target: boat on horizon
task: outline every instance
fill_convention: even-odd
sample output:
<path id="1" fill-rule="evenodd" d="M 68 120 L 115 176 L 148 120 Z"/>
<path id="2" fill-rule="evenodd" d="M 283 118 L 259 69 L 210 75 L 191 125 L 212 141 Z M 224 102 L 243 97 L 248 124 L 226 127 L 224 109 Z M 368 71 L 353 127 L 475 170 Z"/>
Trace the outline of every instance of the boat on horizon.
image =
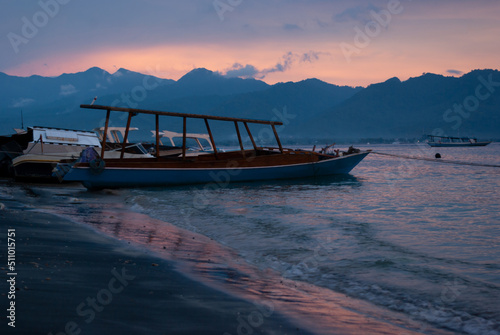
<path id="1" fill-rule="evenodd" d="M 313 150 L 307 150 L 283 148 L 275 126 L 284 124 L 277 121 L 272 121 L 157 111 L 97 105 L 80 105 L 81 108 L 107 111 L 103 142 L 105 142 L 111 111 L 129 113 L 123 140 L 127 141 L 132 116 L 139 114 L 155 115 L 156 124 L 155 137 L 156 157 L 152 159 L 130 158 L 109 158 L 101 147 L 100 155 L 96 152 L 88 152 L 72 166 L 63 178 L 67 181 L 78 181 L 89 189 L 141 187 L 212 183 L 216 185 L 224 185 L 231 182 L 241 182 L 316 177 L 348 173 L 371 152 L 352 148 L 346 151 L 317 152 Z M 183 119 L 182 153 L 178 156 L 160 156 L 160 139 L 159 116 L 169 116 Z M 203 152 L 190 156 L 186 144 L 188 119 L 204 119 L 213 152 Z M 208 121 L 222 121 L 234 123 L 240 150 L 223 152 L 217 149 Z M 258 147 L 250 131 L 249 124 L 271 125 L 278 147 Z M 239 124 L 243 125 L 252 144 L 253 149 L 244 149 Z"/>
<path id="2" fill-rule="evenodd" d="M 454 137 L 444 136 L 428 135 L 428 139 L 427 144 L 433 147 L 468 147 L 485 146 L 491 143 L 493 141 L 478 141 L 477 138 L 469 137 Z"/>

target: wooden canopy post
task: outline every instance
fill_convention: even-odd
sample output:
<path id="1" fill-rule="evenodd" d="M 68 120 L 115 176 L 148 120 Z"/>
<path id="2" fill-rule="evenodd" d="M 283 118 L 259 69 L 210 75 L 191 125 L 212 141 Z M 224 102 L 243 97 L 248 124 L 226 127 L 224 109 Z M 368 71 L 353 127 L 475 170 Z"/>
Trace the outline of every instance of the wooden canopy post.
<path id="1" fill-rule="evenodd" d="M 255 151 L 257 152 L 258 149 L 255 142 L 253 137 L 248 126 L 247 122 L 243 122 L 243 123 L 245 127 L 249 137 L 251 141 Z"/>
<path id="2" fill-rule="evenodd" d="M 204 119 L 208 134 L 209 134 L 210 141 L 212 145 L 214 151 L 214 155 L 217 160 L 217 149 L 215 145 L 215 143 L 210 127 L 207 119 L 206 118 Z"/>
<path id="3" fill-rule="evenodd" d="M 126 127 L 125 134 L 123 140 L 122 147 L 120 155 L 120 159 L 123 159 L 127 143 L 128 139 L 129 130 L 132 116 L 132 114 L 130 111 L 129 113 Z"/>
<path id="4" fill-rule="evenodd" d="M 156 127 L 156 158 L 158 158 L 160 157 L 159 142 L 159 115 L 157 114 L 155 115 Z"/>
<path id="5" fill-rule="evenodd" d="M 255 150 L 258 151 L 258 148 L 249 130 L 247 123 L 271 125 L 273 129 L 280 151 L 283 152 L 282 146 L 275 128 L 276 125 L 283 125 L 283 122 L 250 119 L 242 118 L 226 117 L 206 115 L 181 113 L 159 111 L 129 108 L 111 106 L 93 105 L 86 105 L 84 104 L 79 106 L 82 108 L 107 110 L 107 115 L 104 140 L 107 132 L 109 119 L 109 114 L 111 110 L 114 111 L 138 114 L 149 114 L 165 116 L 181 117 L 184 118 L 184 135 L 183 141 L 185 144 L 186 136 L 186 118 L 200 119 L 204 119 L 214 151 L 215 158 L 217 159 L 217 149 L 216 149 L 212 134 L 208 125 L 208 120 L 232 121 L 243 122 L 246 128 Z M 183 148 L 183 157 L 185 157 L 186 148 L 184 143 Z M 103 147 L 101 157 L 104 153 L 105 141 L 103 141 Z"/>
<path id="6" fill-rule="evenodd" d="M 102 159 L 104 159 L 104 154 L 106 146 L 107 135 L 109 123 L 111 109 L 107 109 L 105 125 L 102 141 L 101 156 Z"/>
<path id="7" fill-rule="evenodd" d="M 187 131 L 186 124 L 186 117 L 183 117 L 182 120 L 182 159 L 186 159 L 186 129 Z"/>
<path id="8" fill-rule="evenodd" d="M 183 136 L 182 153 L 182 158 L 185 159 L 186 155 L 186 138 L 187 130 L 186 121 L 186 117 L 183 117 Z"/>
<path id="9" fill-rule="evenodd" d="M 241 137 L 241 135 L 239 129 L 238 122 L 236 121 L 234 121 L 234 123 L 238 139 L 240 147 L 243 157 L 245 157 L 245 153 L 243 143 Z"/>
<path id="10" fill-rule="evenodd" d="M 40 134 L 40 138 L 39 139 L 41 146 L 41 151 L 42 155 L 44 153 L 43 150 L 43 138 L 42 134 Z"/>
<path id="11" fill-rule="evenodd" d="M 274 124 L 271 124 L 272 128 L 278 144 L 280 152 L 283 153 L 283 149 L 278 135 Z"/>

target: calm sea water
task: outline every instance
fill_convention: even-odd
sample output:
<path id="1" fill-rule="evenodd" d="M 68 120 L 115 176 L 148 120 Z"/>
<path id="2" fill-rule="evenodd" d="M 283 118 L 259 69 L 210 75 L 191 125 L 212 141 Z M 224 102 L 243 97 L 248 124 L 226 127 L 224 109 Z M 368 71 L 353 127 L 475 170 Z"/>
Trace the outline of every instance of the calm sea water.
<path id="1" fill-rule="evenodd" d="M 500 334 L 500 168 L 437 163 L 370 154 L 350 175 L 318 179 L 237 184 L 214 184 L 183 187 L 139 189 L 91 193 L 70 185 L 61 189 L 39 186 L 32 186 L 46 201 L 39 202 L 38 207 L 75 218 L 100 230 L 174 260 L 189 273 L 220 287 L 233 287 L 235 294 L 266 300 L 294 318 L 309 312 L 309 325 L 317 325 L 315 331 L 322 333 L 333 317 L 323 310 L 334 303 L 362 314 L 402 326 L 400 334 L 413 331 L 433 334 L 447 331 L 468 334 Z M 433 148 L 415 145 L 377 145 L 365 146 L 377 152 L 432 158 L 437 151 L 448 160 L 500 165 L 500 143 L 480 148 Z M 156 220 L 147 221 L 144 214 Z M 130 211 L 138 213 L 135 219 Z"/>

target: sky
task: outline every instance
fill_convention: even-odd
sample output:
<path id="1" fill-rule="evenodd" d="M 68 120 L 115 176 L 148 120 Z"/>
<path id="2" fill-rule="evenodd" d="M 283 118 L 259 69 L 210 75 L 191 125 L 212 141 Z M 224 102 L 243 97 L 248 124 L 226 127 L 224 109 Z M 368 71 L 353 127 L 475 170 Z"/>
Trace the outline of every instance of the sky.
<path id="1" fill-rule="evenodd" d="M 395 77 L 405 80 L 428 72 L 450 76 L 459 76 L 474 69 L 497 69 L 500 52 L 500 0 L 207 0 L 10 0 L 3 1 L 0 16 L 0 72 L 18 76 L 42 75 L 51 76 L 84 71 L 95 66 L 112 73 L 121 68 L 175 80 L 193 69 L 203 67 L 229 77 L 257 78 L 270 84 L 316 78 L 336 85 L 365 86 Z"/>

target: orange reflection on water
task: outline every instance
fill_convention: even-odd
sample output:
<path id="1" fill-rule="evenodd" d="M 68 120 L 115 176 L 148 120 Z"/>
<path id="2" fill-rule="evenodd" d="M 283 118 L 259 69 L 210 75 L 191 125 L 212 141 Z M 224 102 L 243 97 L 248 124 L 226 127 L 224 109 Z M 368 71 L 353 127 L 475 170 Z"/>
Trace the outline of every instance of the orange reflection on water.
<path id="1" fill-rule="evenodd" d="M 411 324 L 418 330 L 419 325 L 400 314 L 380 309 L 368 303 L 349 298 L 342 294 L 303 282 L 286 279 L 274 270 L 258 268 L 247 263 L 231 249 L 219 244 L 208 237 L 189 231 L 139 213 L 127 211 L 121 203 L 113 204 L 85 204 L 85 208 L 75 212 L 74 207 L 66 206 L 57 207 L 58 214 L 71 217 L 71 219 L 88 224 L 104 233 L 140 246 L 144 246 L 158 255 L 173 262 L 178 270 L 188 277 L 221 291 L 252 301 L 258 306 L 267 306 L 268 310 L 286 315 L 295 323 L 315 332 L 325 334 L 393 334 L 403 332 L 400 326 Z M 405 335 L 418 333 L 404 329 Z M 377 319 L 376 315 L 384 315 L 384 319 Z"/>

